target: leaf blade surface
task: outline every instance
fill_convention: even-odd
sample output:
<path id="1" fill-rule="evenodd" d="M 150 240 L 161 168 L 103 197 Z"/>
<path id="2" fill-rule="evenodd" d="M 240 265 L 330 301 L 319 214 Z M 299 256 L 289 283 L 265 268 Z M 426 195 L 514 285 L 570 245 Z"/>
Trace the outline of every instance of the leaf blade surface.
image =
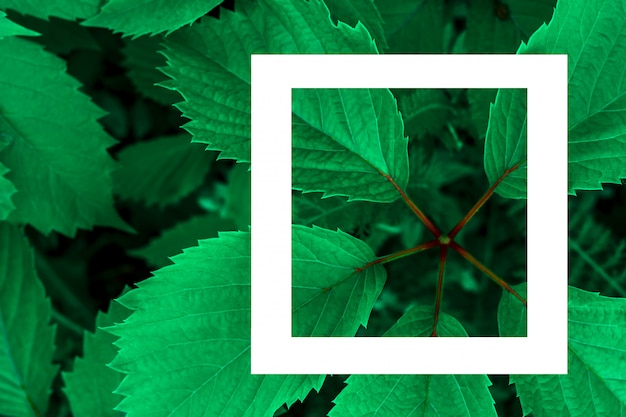
<path id="1" fill-rule="evenodd" d="M 497 416 L 494 406 L 494 401 L 488 389 L 491 383 L 486 375 L 353 375 L 346 380 L 347 386 L 334 401 L 335 405 L 328 417 L 360 417 L 364 416 L 391 417 L 420 417 L 451 416 L 478 417 Z M 384 337 L 428 337 L 432 331 L 433 309 L 419 306 L 408 310 L 389 331 L 385 333 Z M 438 326 L 438 333 L 442 336 L 468 336 L 457 320 L 443 313 Z"/>
<path id="2" fill-rule="evenodd" d="M 282 2 L 273 0 L 261 3 L 241 2 L 235 13 L 223 11 L 220 19 L 206 19 L 200 24 L 174 34 L 165 42 L 168 67 L 163 70 L 172 80 L 162 84 L 179 92 L 187 99 L 177 106 L 190 121 L 185 127 L 194 135 L 194 141 L 206 143 L 209 149 L 221 150 L 220 157 L 246 162 L 250 161 L 250 57 L 252 53 L 377 53 L 376 46 L 362 24 L 352 28 L 341 22 L 336 26 L 332 23 L 328 9 L 320 0 L 305 2 L 297 0 Z M 388 202 L 398 198 L 398 193 L 385 175 L 391 176 L 400 187 L 405 187 L 408 179 L 407 141 L 403 134 L 402 120 L 393 97 L 388 90 L 295 90 L 294 94 L 293 151 L 293 169 L 294 189 L 325 192 L 325 196 L 342 195 L 357 200 Z M 351 132 L 348 123 L 357 127 Z M 363 114 L 376 116 L 364 118 Z M 373 147 L 363 146 L 367 142 Z"/>
<path id="3" fill-rule="evenodd" d="M 626 324 L 626 300 L 622 298 L 613 298 L 605 297 L 573 287 L 569 287 L 568 316 L 568 363 L 569 373 L 565 375 L 511 375 L 511 382 L 515 383 L 525 416 L 532 412 L 535 417 L 549 417 L 617 416 L 626 412 Z M 524 336 L 526 329 L 526 315 L 521 304 L 506 292 L 502 297 L 498 311 L 498 323 L 501 336 Z M 525 285 L 518 287 L 525 294 Z"/>
<path id="4" fill-rule="evenodd" d="M 0 162 L 11 170 L 6 176 L 18 191 L 12 198 L 16 208 L 8 219 L 16 223 L 29 223 L 45 235 L 54 230 L 72 237 L 78 228 L 89 229 L 95 225 L 110 226 L 128 230 L 128 226 L 120 219 L 113 206 L 111 172 L 116 165 L 105 149 L 115 142 L 96 121 L 105 114 L 78 90 L 79 84 L 65 72 L 65 63 L 45 50 L 40 46 L 20 38 L 6 38 L 0 41 L 0 84 L 4 85 L 0 103 L 0 133 L 9 143 L 0 153 Z"/>
<path id="5" fill-rule="evenodd" d="M 134 311 L 126 322 L 111 330 L 121 338 L 117 343 L 121 351 L 111 366 L 128 374 L 116 392 L 126 397 L 117 408 L 130 416 L 179 416 L 208 414 L 237 417 L 269 417 L 284 403 L 291 404 L 298 399 L 303 399 L 312 388 L 319 390 L 324 377 L 301 375 L 286 376 L 274 375 L 250 375 L 250 238 L 248 232 L 220 233 L 220 238 L 202 240 L 197 247 L 186 249 L 183 254 L 173 257 L 174 264 L 156 271 L 155 276 L 143 282 L 119 300 Z M 357 328 L 366 321 L 378 288 L 384 283 L 384 270 L 379 264 L 369 273 L 354 277 L 356 287 L 367 288 L 360 298 L 346 293 L 339 285 L 350 286 L 351 273 L 366 259 L 374 259 L 361 242 L 341 232 L 293 226 L 294 257 L 293 270 L 295 307 L 299 299 L 312 295 L 308 289 L 311 270 L 329 269 L 346 272 L 335 276 L 337 288 L 326 292 L 337 293 L 336 303 L 323 312 L 315 303 L 308 303 L 306 313 L 319 315 L 319 324 L 316 328 L 307 318 L 299 318 L 304 312 L 294 311 L 294 334 L 329 334 L 354 336 Z M 344 305 L 354 306 L 345 313 Z M 344 255 L 333 260 L 341 250 Z"/>
<path id="6" fill-rule="evenodd" d="M 595 0 L 591 1 L 561 0 L 557 5 L 553 18 L 548 25 L 541 26 L 530 38 L 527 45 L 522 44 L 517 53 L 522 54 L 567 54 L 569 65 L 569 121 L 568 194 L 575 194 L 577 190 L 601 190 L 603 183 L 621 183 L 621 179 L 626 177 L 626 98 L 626 68 L 623 64 L 626 58 L 626 8 L 621 0 Z M 512 93 L 501 89 L 492 108 L 487 137 L 485 160 L 485 172 L 492 183 L 502 174 L 501 167 L 519 162 L 519 158 L 512 159 L 514 148 L 523 147 L 524 136 L 518 128 L 502 133 L 502 126 L 513 123 L 522 126 L 525 122 L 521 115 L 522 101 L 511 97 Z M 519 186 L 519 180 L 526 178 L 520 174 L 518 179 L 506 179 L 496 192 L 510 198 L 525 198 L 525 187 Z M 504 146 L 511 150 L 502 156 L 493 151 Z M 514 113 L 514 118 L 505 118 L 506 107 Z M 536 140 L 551 140 L 551 138 L 539 138 Z"/>
<path id="7" fill-rule="evenodd" d="M 39 280 L 35 268 L 33 251 L 19 229 L 5 222 L 0 222 L 0 414 L 15 417 L 30 417 L 36 414 L 35 410 L 43 415 L 47 409 L 53 381 L 59 367 L 53 364 L 55 328 L 49 324 L 51 317 L 51 305 L 45 294 L 43 286 Z"/>

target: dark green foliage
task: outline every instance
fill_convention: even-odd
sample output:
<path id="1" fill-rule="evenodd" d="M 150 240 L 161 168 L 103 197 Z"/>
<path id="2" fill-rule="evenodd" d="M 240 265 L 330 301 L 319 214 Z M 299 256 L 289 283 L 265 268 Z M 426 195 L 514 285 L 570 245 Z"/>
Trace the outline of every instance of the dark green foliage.
<path id="1" fill-rule="evenodd" d="M 626 223 L 622 220 L 626 194 L 621 184 L 626 176 L 626 26 L 625 0 L 190 0 L 182 2 L 159 0 L 60 1 L 0 0 L 0 417 L 128 416 L 133 417 L 411 416 L 468 417 L 614 417 L 626 413 Z M 569 57 L 569 187 L 570 200 L 569 375 L 252 375 L 250 371 L 251 221 L 250 56 L 255 53 L 289 54 L 490 53 L 566 53 Z M 292 332 L 294 336 L 359 337 L 518 337 L 526 334 L 526 168 L 526 95 L 524 90 L 293 89 L 292 147 Z M 496 180 L 505 180 L 474 216 L 464 216 Z M 447 234 L 460 221 L 459 234 Z"/>

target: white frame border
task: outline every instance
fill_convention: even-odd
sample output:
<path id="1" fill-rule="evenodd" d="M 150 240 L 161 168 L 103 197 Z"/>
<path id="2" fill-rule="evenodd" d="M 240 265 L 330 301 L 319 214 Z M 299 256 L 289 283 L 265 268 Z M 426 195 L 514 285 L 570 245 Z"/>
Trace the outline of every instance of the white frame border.
<path id="1" fill-rule="evenodd" d="M 251 365 L 251 374 L 567 374 L 567 224 L 567 55 L 253 55 L 251 81 L 252 164 Z M 528 179 L 527 232 L 528 336 L 524 338 L 476 337 L 458 338 L 292 337 L 291 250 L 291 146 L 292 88 L 526 88 L 528 100 Z"/>

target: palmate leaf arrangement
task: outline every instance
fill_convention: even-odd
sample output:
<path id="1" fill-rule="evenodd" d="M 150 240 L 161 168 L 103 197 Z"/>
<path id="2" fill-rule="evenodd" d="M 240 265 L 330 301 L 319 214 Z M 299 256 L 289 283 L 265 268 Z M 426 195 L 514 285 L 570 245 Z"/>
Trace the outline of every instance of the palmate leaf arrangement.
<path id="1" fill-rule="evenodd" d="M 263 417 L 292 412 L 285 409 L 323 386 L 325 375 L 250 375 L 250 250 L 249 213 L 236 200 L 249 183 L 250 141 L 250 55 L 256 53 L 293 54 L 427 52 L 516 52 L 522 54 L 569 54 L 569 193 L 574 201 L 626 176 L 626 0 L 484 1 L 444 1 L 300 0 L 236 0 L 234 9 L 203 17 L 222 2 L 191 0 L 184 2 L 109 0 L 102 8 L 99 1 L 0 1 L 0 227 L 0 416 L 45 416 L 59 368 L 54 362 L 56 325 L 49 325 L 53 312 L 35 270 L 35 253 L 23 230 L 26 224 L 45 235 L 53 232 L 72 237 L 80 230 L 104 225 L 132 231 L 114 210 L 113 195 L 154 205 L 169 205 L 199 186 L 211 165 L 184 134 L 127 146 L 114 161 L 105 150 L 116 143 L 97 122 L 105 114 L 79 89 L 81 84 L 68 74 L 63 60 L 37 43 L 37 31 L 17 23 L 22 15 L 81 22 L 82 27 L 102 27 L 126 35 L 129 75 L 144 94 L 167 105 L 174 104 L 189 121 L 184 125 L 194 141 L 239 164 L 229 173 L 228 224 L 212 215 L 184 222 L 135 253 L 162 268 L 112 303 L 108 313 L 98 315 L 95 334 L 85 333 L 83 357 L 61 375 L 73 416 L 204 416 Z M 463 217 L 453 199 L 438 196 L 434 221 L 426 209 L 431 193 L 478 170 L 428 150 L 426 136 L 436 133 L 449 148 L 459 150 L 463 142 L 450 118 L 463 118 L 449 105 L 467 92 L 363 90 L 294 90 L 293 142 L 294 223 L 293 230 L 293 336 L 351 336 L 377 333 L 367 323 L 385 301 L 387 269 L 393 282 L 395 260 L 417 280 L 434 282 L 435 291 L 427 294 L 431 301 L 404 308 L 395 324 L 379 330 L 383 336 L 469 336 L 462 323 L 442 310 L 444 276 L 453 282 L 463 257 L 482 275 L 504 288 L 496 316 L 500 336 L 525 336 L 525 286 L 500 275 L 471 254 L 473 243 L 458 235 L 488 201 L 523 216 L 526 178 L 526 94 L 522 90 L 468 91 L 469 124 L 480 138 L 478 157 L 483 158 L 488 188 Z M 626 300 L 569 287 L 569 375 L 510 376 L 525 416 L 618 416 L 626 414 Z M 487 375 L 353 375 L 334 399 L 329 416 L 498 416 Z M 624 296 L 620 280 L 595 259 L 605 236 L 572 213 L 578 232 L 570 237 L 575 262 L 591 265 L 590 273 Z M 386 224 L 386 230 L 409 247 L 384 256 L 374 255 L 383 245 L 369 224 L 379 224 L 381 216 L 417 216 L 408 223 Z M 444 16 L 466 15 L 467 27 L 450 47 L 444 45 Z M 410 265 L 428 254 L 414 255 L 423 251 L 437 252 L 435 275 L 425 274 Z M 438 210 L 456 216 L 453 228 L 443 229 Z M 168 266 L 163 256 L 187 247 Z M 220 235 L 197 241 L 190 232 Z M 150 47 L 163 50 L 163 56 L 147 53 Z M 454 252 L 462 258 L 446 262 Z M 157 66 L 168 76 L 159 79 Z"/>

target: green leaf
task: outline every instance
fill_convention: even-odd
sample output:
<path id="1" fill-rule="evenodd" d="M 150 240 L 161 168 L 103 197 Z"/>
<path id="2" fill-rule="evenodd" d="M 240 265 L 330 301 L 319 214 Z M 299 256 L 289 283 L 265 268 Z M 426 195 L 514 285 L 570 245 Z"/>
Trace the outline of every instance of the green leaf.
<path id="1" fill-rule="evenodd" d="M 403 189 L 408 182 L 408 163 L 407 140 L 404 136 L 402 118 L 397 109 L 395 99 L 388 90 L 376 89 L 293 89 L 293 109 L 298 118 L 294 119 L 293 132 L 293 188 L 306 192 L 323 192 L 325 196 L 348 196 L 348 201 L 361 200 L 379 202 L 392 202 L 400 196 L 388 177 L 394 180 Z M 301 123 L 300 118 L 308 122 Z"/>
<path id="2" fill-rule="evenodd" d="M 166 60 L 164 56 L 158 52 L 161 48 L 161 43 L 163 39 L 159 36 L 144 36 L 136 39 L 126 39 L 126 44 L 122 51 L 125 57 L 124 66 L 128 71 L 128 75 L 131 80 L 139 92 L 152 99 L 168 106 L 180 101 L 180 95 L 174 91 L 163 88 L 156 85 L 167 78 L 158 68 L 166 66 Z"/>
<path id="3" fill-rule="evenodd" d="M 383 21 L 379 12 L 373 0 L 326 0 L 325 2 L 329 9 L 332 16 L 354 27 L 360 22 L 366 27 L 376 42 L 380 49 L 386 49 L 387 45 L 383 28 Z"/>
<path id="4" fill-rule="evenodd" d="M 115 190 L 117 195 L 127 200 L 136 201 L 141 201 L 148 205 L 155 205 L 162 207 L 175 203 L 195 190 L 202 184 L 211 166 L 213 155 L 204 151 L 203 147 L 192 143 L 188 135 L 187 134 L 164 137 L 131 145 L 122 150 L 118 156 L 120 168 L 114 172 Z"/>
<path id="5" fill-rule="evenodd" d="M 34 16 L 43 19 L 48 19 L 49 15 L 69 20 L 82 19 L 90 17 L 97 13 L 102 2 L 101 0 L 57 0 L 53 1 L 45 0 L 0 0 L 0 9 L 12 9 L 22 14 Z"/>
<path id="6" fill-rule="evenodd" d="M 527 91 L 523 89 L 502 89 L 497 92 L 495 104 L 491 105 L 488 128 L 486 136 L 484 159 L 485 172 L 492 185 L 505 171 L 520 162 L 525 160 L 527 155 Z M 527 163 L 523 162 L 520 168 L 509 174 L 495 191 L 503 197 L 512 198 L 526 198 Z"/>
<path id="7" fill-rule="evenodd" d="M 568 340 L 569 350 L 568 363 L 569 373 L 565 375 L 511 375 L 511 382 L 515 383 L 525 416 L 532 412 L 534 417 L 558 417 L 617 416 L 626 413 L 626 321 L 626 299 L 605 297 L 573 287 L 569 287 L 568 318 Z M 498 312 L 498 320 L 501 336 L 524 336 L 526 327 L 526 315 L 521 303 L 514 301 L 509 293 L 504 292 Z M 518 290 L 525 293 L 525 286 L 520 286 Z"/>
<path id="8" fill-rule="evenodd" d="M 384 29 L 389 48 L 387 52 L 392 53 L 446 53 L 444 42 L 444 30 L 445 26 L 444 11 L 444 5 L 441 1 L 421 0 L 377 0 L 376 2 L 384 23 Z"/>
<path id="9" fill-rule="evenodd" d="M 9 221 L 21 223 L 29 223 L 45 235 L 54 230 L 72 237 L 78 228 L 90 228 L 95 225 L 112 226 L 128 230 L 113 208 L 111 172 L 115 164 L 105 149 L 115 143 L 103 130 L 96 120 L 105 114 L 78 90 L 80 84 L 65 73 L 65 65 L 62 60 L 43 50 L 41 46 L 19 38 L 6 38 L 0 41 L 0 82 L 3 86 L 0 102 L 0 134 L 10 142 L 0 153 L 0 162 L 10 169 L 7 177 L 19 191 L 12 197 L 16 210 L 11 213 Z"/>
<path id="10" fill-rule="evenodd" d="M 333 231 L 315 227 L 309 228 L 294 225 L 292 243 L 293 263 L 293 336 L 354 336 L 360 325 L 366 326 L 371 311 L 385 283 L 386 273 L 382 266 L 378 265 L 357 273 L 355 269 L 363 266 L 376 258 L 371 249 L 363 242 L 340 231 Z"/>
<path id="11" fill-rule="evenodd" d="M 226 231 L 235 230 L 236 227 L 231 220 L 222 218 L 218 215 L 213 213 L 193 217 L 188 220 L 179 223 L 175 226 L 166 230 L 158 237 L 150 241 L 148 245 L 139 249 L 130 252 L 133 256 L 138 256 L 146 260 L 147 263 L 153 266 L 162 267 L 172 263 L 169 258 L 181 252 L 183 248 L 197 245 L 199 239 L 204 239 L 218 236 L 218 231 Z"/>
<path id="12" fill-rule="evenodd" d="M 83 358 L 76 359 L 73 370 L 69 372 L 63 372 L 63 378 L 65 385 L 64 390 L 68 398 L 73 415 L 78 416 L 105 417 L 112 417 L 121 416 L 120 412 L 113 410 L 122 397 L 113 393 L 125 375 L 115 371 L 107 366 L 116 356 L 118 349 L 113 343 L 119 338 L 102 329 L 120 322 L 128 317 L 131 311 L 114 301 L 110 305 L 108 313 L 99 312 L 96 321 L 96 333 L 85 332 Z"/>
<path id="13" fill-rule="evenodd" d="M 172 258 L 175 264 L 156 271 L 153 277 L 138 284 L 138 288 L 123 296 L 119 301 L 134 311 L 124 324 L 116 325 L 112 332 L 121 337 L 117 344 L 121 350 L 111 366 L 128 374 L 116 392 L 127 396 L 117 408 L 130 416 L 155 416 L 221 415 L 225 417 L 269 417 L 284 403 L 290 405 L 298 399 L 303 399 L 312 388 L 319 390 L 325 376 L 309 376 L 251 375 L 250 370 L 250 234 L 241 232 L 225 232 L 218 238 L 199 241 L 199 246 L 190 248 Z M 294 334 L 327 334 L 353 336 L 360 325 L 365 323 L 373 302 L 384 281 L 385 271 L 379 264 L 360 274 L 353 274 L 356 268 L 375 258 L 363 243 L 345 233 L 293 226 L 294 261 L 293 265 L 294 307 L 299 306 L 298 301 L 311 298 L 311 302 L 294 313 Z M 319 303 L 329 297 L 333 299 L 324 312 Z M 303 287 L 335 287 L 323 292 Z M 353 314 L 342 314 L 347 304 Z M 312 319 L 319 320 L 317 327 Z"/>
<path id="14" fill-rule="evenodd" d="M 49 325 L 51 317 L 51 307 L 35 271 L 33 251 L 19 229 L 2 221 L 0 225 L 0 415 L 14 417 L 43 416 L 47 409 L 53 381 L 59 367 L 52 364 L 54 349 L 55 327 Z"/>
<path id="15" fill-rule="evenodd" d="M 82 24 L 88 26 L 103 27 L 111 29 L 115 32 L 120 32 L 127 36 L 139 36 L 147 34 L 156 34 L 164 32 L 171 33 L 183 26 L 192 23 L 219 5 L 224 0 L 190 0 L 183 2 L 173 2 L 165 0 L 109 0 L 97 15 L 87 20 Z"/>
<path id="16" fill-rule="evenodd" d="M 27 36 L 38 36 L 39 34 L 35 32 L 23 27 L 18 24 L 13 22 L 7 18 L 4 12 L 0 11 L 0 39 L 9 36 L 14 36 L 18 35 Z"/>
<path id="17" fill-rule="evenodd" d="M 484 0 L 472 0 L 470 7 L 467 25 L 467 30 L 464 42 L 465 49 L 470 53 L 513 53 L 518 49 L 522 41 L 527 41 L 530 35 L 543 24 L 548 22 L 552 16 L 556 0 L 508 0 L 504 1 Z"/>
<path id="18" fill-rule="evenodd" d="M 328 417 L 360 417 L 364 416 L 391 417 L 403 416 L 412 417 L 450 416 L 477 417 L 497 416 L 494 406 L 494 401 L 488 389 L 491 383 L 486 375 L 353 375 L 346 380 L 347 385 L 334 400 L 335 405 Z M 405 313 L 398 321 L 384 336 L 392 337 L 428 337 L 432 331 L 433 317 L 433 307 L 414 307 Z M 443 314 L 438 325 L 438 333 L 442 336 L 468 336 L 458 321 L 450 316 Z"/>
<path id="19" fill-rule="evenodd" d="M 569 194 L 575 194 L 576 190 L 602 190 L 602 183 L 621 183 L 621 179 L 626 177 L 626 83 L 626 68 L 623 64 L 626 60 L 626 27 L 622 25 L 626 18 L 626 9 L 620 0 L 560 0 L 549 26 L 543 26 L 533 34 L 528 43 L 520 47 L 519 53 L 536 54 L 568 54 L 569 64 Z M 523 148 L 523 136 L 518 129 L 502 130 L 506 124 L 517 126 L 526 124 L 521 109 L 524 105 L 520 97 L 512 97 L 510 92 L 500 91 L 492 112 L 487 139 L 485 159 L 485 170 L 492 183 L 502 172 L 497 172 L 507 164 L 519 162 L 521 154 L 513 152 L 517 148 Z M 526 191 L 507 179 L 503 182 L 510 187 L 498 187 L 498 192 L 505 197 L 522 198 Z M 504 153 L 494 153 L 494 149 L 504 148 L 509 150 Z M 489 160 L 497 160 L 497 165 Z"/>
<path id="20" fill-rule="evenodd" d="M 185 127 L 194 135 L 194 141 L 208 144 L 210 149 L 221 150 L 221 157 L 248 162 L 250 157 L 250 54 L 255 53 L 376 53 L 376 47 L 362 24 L 352 28 L 340 21 L 336 27 L 331 21 L 328 9 L 320 0 L 307 2 L 299 0 L 281 1 L 271 0 L 263 2 L 238 1 L 236 13 L 223 10 L 219 20 L 210 18 L 168 37 L 165 44 L 168 67 L 163 70 L 173 80 L 164 84 L 180 92 L 187 99 L 177 106 L 190 121 Z M 402 121 L 396 107 L 395 100 L 388 90 L 294 90 L 293 169 L 294 188 L 307 191 L 324 191 L 326 196 L 343 195 L 358 200 L 387 202 L 397 199 L 398 193 L 385 175 L 389 175 L 403 188 L 408 181 L 407 142 L 403 135 Z"/>

